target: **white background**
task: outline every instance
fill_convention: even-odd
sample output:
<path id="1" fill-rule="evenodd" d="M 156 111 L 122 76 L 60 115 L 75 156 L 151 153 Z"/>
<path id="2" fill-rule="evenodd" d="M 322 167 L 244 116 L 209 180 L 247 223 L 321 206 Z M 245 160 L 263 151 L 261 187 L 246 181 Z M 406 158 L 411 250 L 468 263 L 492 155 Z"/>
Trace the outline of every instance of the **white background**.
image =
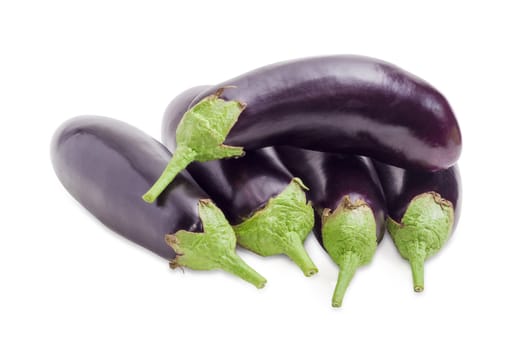
<path id="1" fill-rule="evenodd" d="M 523 13 L 514 2 L 456 2 L 351 1 L 287 2 L 282 0 L 258 2 L 198 1 L 84 1 L 1 1 L 0 10 L 1 223 L 0 244 L 0 349 L 181 349 L 211 347 L 262 349 L 285 347 L 335 349 L 347 348 L 430 349 L 488 347 L 523 349 L 523 199 L 521 163 L 524 140 L 522 125 L 524 92 Z M 388 236 L 381 245 L 372 264 L 356 273 L 341 310 L 329 307 L 337 269 L 311 236 L 305 244 L 321 273 L 308 279 L 284 257 L 261 258 L 242 250 L 240 255 L 269 280 L 262 291 L 222 272 L 171 271 L 164 260 L 106 230 L 69 196 L 53 174 L 49 158 L 49 141 L 54 130 L 63 120 L 79 114 L 105 115 L 127 121 L 158 138 L 161 117 L 166 104 L 179 92 L 193 85 L 217 83 L 257 67 L 285 59 L 337 53 L 362 54 L 388 60 L 428 80 L 448 97 L 461 123 L 464 145 L 461 161 L 464 189 L 463 215 L 454 236 L 440 254 L 426 263 L 426 291 L 418 296 L 412 291 L 409 267 L 398 255 Z"/>

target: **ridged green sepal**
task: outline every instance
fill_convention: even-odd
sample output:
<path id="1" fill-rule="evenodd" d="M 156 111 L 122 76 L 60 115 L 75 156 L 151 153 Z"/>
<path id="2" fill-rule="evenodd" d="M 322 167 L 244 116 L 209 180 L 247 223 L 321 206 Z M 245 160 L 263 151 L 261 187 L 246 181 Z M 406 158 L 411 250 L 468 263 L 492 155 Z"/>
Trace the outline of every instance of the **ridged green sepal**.
<path id="1" fill-rule="evenodd" d="M 177 146 L 170 161 L 158 179 L 143 196 L 144 201 L 151 203 L 158 197 L 173 180 L 179 172 L 186 168 L 191 162 L 196 161 L 204 162 L 210 160 L 242 156 L 244 152 L 242 147 L 227 146 L 223 144 L 229 132 L 236 122 L 245 105 L 237 101 L 228 101 L 218 98 L 223 90 L 219 90 L 216 94 L 206 97 L 186 112 L 182 118 L 176 130 L 176 140 Z"/>
<path id="2" fill-rule="evenodd" d="M 236 237 L 232 228 L 218 207 L 208 200 L 201 200 L 199 203 L 199 213 L 204 229 L 204 233 L 197 233 L 181 230 L 173 234 L 166 235 L 166 242 L 173 248 L 176 253 L 176 257 L 170 264 L 171 268 L 182 267 L 187 267 L 196 270 L 208 270 L 221 269 L 231 273 L 253 284 L 258 288 L 264 287 L 266 280 L 242 260 L 236 253 Z"/>
<path id="3" fill-rule="evenodd" d="M 270 256 L 280 254 L 284 254 L 290 257 L 302 270 L 307 277 L 315 274 L 318 270 L 303 247 L 303 242 L 312 229 L 314 222 L 314 215 L 311 203 L 307 202 L 304 190 L 306 188 L 300 179 L 294 178 L 291 182 L 280 194 L 269 200 L 265 207 L 256 212 L 242 223 L 233 227 L 237 236 L 238 244 L 262 256 Z"/>
<path id="4" fill-rule="evenodd" d="M 339 266 L 339 274 L 332 300 L 332 307 L 340 307 L 349 284 L 357 268 L 371 262 L 377 247 L 376 236 L 376 224 L 373 212 L 369 206 L 362 200 L 352 201 L 349 196 L 345 196 L 337 208 L 332 213 L 329 209 L 325 209 L 322 215 L 322 238 L 323 244 L 326 250 L 335 263 Z"/>
<path id="5" fill-rule="evenodd" d="M 411 266 L 413 279 L 413 287 L 416 292 L 422 292 L 424 289 L 424 261 L 429 257 L 437 253 L 447 241 L 452 230 L 454 219 L 454 209 L 452 203 L 445 199 L 435 192 L 428 192 L 419 195 L 413 198 L 408 206 L 406 211 L 402 218 L 400 223 L 388 217 L 387 222 L 387 228 L 401 256 L 409 261 Z"/>

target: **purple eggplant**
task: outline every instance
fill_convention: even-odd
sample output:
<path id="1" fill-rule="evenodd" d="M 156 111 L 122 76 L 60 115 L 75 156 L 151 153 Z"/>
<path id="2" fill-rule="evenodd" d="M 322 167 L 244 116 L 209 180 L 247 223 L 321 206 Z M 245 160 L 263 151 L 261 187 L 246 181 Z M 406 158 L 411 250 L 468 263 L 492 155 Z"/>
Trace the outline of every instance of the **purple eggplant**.
<path id="1" fill-rule="evenodd" d="M 56 174 L 70 194 L 105 225 L 130 240 L 171 261 L 170 267 L 185 266 L 198 270 L 223 269 L 240 277 L 260 288 L 264 286 L 266 280 L 246 264 L 235 252 L 236 239 L 233 231 L 221 211 L 209 200 L 207 195 L 186 173 L 182 173 L 170 185 L 154 205 L 148 205 L 141 200 L 140 195 L 156 175 L 169 161 L 171 154 L 163 145 L 132 126 L 109 118 L 92 116 L 81 116 L 67 121 L 56 131 L 51 144 L 51 157 Z"/>
<path id="2" fill-rule="evenodd" d="M 169 164 L 156 182 L 143 197 L 145 201 L 152 202 L 182 169 L 192 162 L 239 156 L 244 155 L 244 149 L 251 150 L 277 145 L 286 145 L 321 151 L 365 155 L 387 163 L 405 168 L 432 171 L 445 169 L 457 162 L 461 149 L 461 135 L 457 121 L 451 108 L 444 96 L 423 80 L 389 63 L 368 57 L 342 55 L 294 60 L 263 67 L 207 89 L 194 99 L 186 113 L 173 123 L 177 126 L 176 130 L 177 148 Z"/>
<path id="3" fill-rule="evenodd" d="M 307 202 L 302 181 L 292 176 L 281 164 L 271 152 L 266 150 L 249 151 L 245 156 L 239 159 L 224 159 L 205 162 L 197 162 L 190 164 L 187 168 L 190 174 L 223 211 L 227 218 L 233 225 L 238 244 L 262 256 L 286 254 L 300 267 L 306 276 L 314 275 L 318 270 L 303 247 L 303 242 L 312 229 L 314 220 L 311 204 Z M 166 110 L 162 126 L 162 140 L 169 149 L 175 151 L 177 146 L 175 133 L 178 122 L 195 96 L 207 87 L 201 86 L 190 89 L 175 97 Z"/>
<path id="4" fill-rule="evenodd" d="M 437 172 L 428 172 L 408 170 L 374 161 L 386 198 L 388 211 L 388 217 L 386 221 L 387 229 L 402 257 L 409 261 L 412 271 L 414 291 L 421 293 L 424 289 L 424 261 L 439 251 L 445 243 L 457 225 L 460 213 L 461 199 L 461 182 L 459 170 L 457 165 Z"/>
<path id="5" fill-rule="evenodd" d="M 332 299 L 332 306 L 340 307 L 347 288 L 357 268 L 371 262 L 377 246 L 384 234 L 385 226 L 386 205 L 381 186 L 372 164 L 369 160 L 362 157 L 343 154 L 327 153 L 307 150 L 284 146 L 275 147 L 277 155 L 294 176 L 299 176 L 310 189 L 306 194 L 313 204 L 316 215 L 316 223 L 314 232 L 318 240 L 331 257 L 340 268 L 337 284 Z"/>

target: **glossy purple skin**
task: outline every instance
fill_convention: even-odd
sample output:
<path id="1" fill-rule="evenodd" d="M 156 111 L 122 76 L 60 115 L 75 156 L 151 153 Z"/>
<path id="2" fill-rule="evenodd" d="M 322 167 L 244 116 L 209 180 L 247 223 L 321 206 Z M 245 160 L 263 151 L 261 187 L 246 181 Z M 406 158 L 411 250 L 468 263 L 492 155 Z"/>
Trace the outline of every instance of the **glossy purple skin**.
<path id="1" fill-rule="evenodd" d="M 190 174 L 211 198 L 223 211 L 227 219 L 234 225 L 239 224 L 264 206 L 269 199 L 278 195 L 289 185 L 293 177 L 281 164 L 270 150 L 258 150 L 248 152 L 243 157 L 236 159 L 224 159 L 205 162 L 193 162 L 186 168 Z M 186 111 L 194 97 L 204 90 L 207 86 L 199 86 L 187 90 L 175 97 L 166 110 L 164 116 L 162 124 L 162 141 L 170 150 L 174 150 L 176 146 L 176 130 L 179 120 Z"/>
<path id="2" fill-rule="evenodd" d="M 437 90 L 421 79 L 397 67 L 383 61 L 361 56 L 342 55 L 301 59 L 274 64 L 247 73 L 207 89 L 194 100 L 192 104 L 226 86 L 235 86 L 224 90 L 223 99 L 241 101 L 247 106 L 225 140 L 225 144 L 244 147 L 248 150 L 277 145 L 285 145 L 321 151 L 366 155 L 387 163 L 407 168 L 431 171 L 447 168 L 457 162 L 461 149 L 461 135 L 457 121 L 448 102 Z"/>
<path id="3" fill-rule="evenodd" d="M 198 200 L 208 197 L 187 173 L 181 173 L 154 204 L 145 203 L 141 197 L 169 161 L 172 155 L 163 145 L 139 130 L 125 123 L 109 118 L 93 116 L 83 116 L 73 118 L 61 125 L 54 135 L 51 145 L 51 154 L 53 166 L 58 177 L 70 194 L 105 225 L 119 234 L 167 259 L 173 259 L 176 253 L 165 243 L 164 236 L 182 229 L 190 231 L 201 231 L 202 227 L 198 212 Z"/>
<path id="4" fill-rule="evenodd" d="M 459 220 L 461 205 L 461 180 L 459 170 L 457 165 L 441 171 L 435 172 L 410 171 L 376 161 L 372 161 L 376 170 L 381 182 L 387 202 L 388 214 L 395 222 L 400 222 L 411 201 L 415 196 L 432 191 L 441 195 L 441 197 L 449 201 L 453 204 L 455 218 L 453 228 L 455 228 Z"/>
<path id="5" fill-rule="evenodd" d="M 275 147 L 277 156 L 293 175 L 301 178 L 309 189 L 306 193 L 315 208 L 316 222 L 314 233 L 318 240 L 322 244 L 321 225 L 321 215 L 325 208 L 334 211 L 345 196 L 349 196 L 353 201 L 359 199 L 367 203 L 372 210 L 375 218 L 377 243 L 382 240 L 385 230 L 386 204 L 379 180 L 370 161 L 362 157 L 351 155 L 319 152 L 285 146 Z"/>

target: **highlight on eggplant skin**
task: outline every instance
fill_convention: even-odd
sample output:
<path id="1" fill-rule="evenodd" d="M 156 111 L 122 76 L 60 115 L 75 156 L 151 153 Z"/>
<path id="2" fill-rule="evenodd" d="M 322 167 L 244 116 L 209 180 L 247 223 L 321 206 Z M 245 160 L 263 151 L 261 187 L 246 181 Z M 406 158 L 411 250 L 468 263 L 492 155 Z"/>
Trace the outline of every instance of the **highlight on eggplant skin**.
<path id="1" fill-rule="evenodd" d="M 209 270 L 221 268 L 238 276 L 259 287 L 264 285 L 265 279 L 244 263 L 234 251 L 236 241 L 233 231 L 219 209 L 207 199 L 208 195 L 201 189 L 187 173 L 181 173 L 170 185 L 154 205 L 149 205 L 141 200 L 140 195 L 171 158 L 170 152 L 160 143 L 139 130 L 125 123 L 109 118 L 94 116 L 81 116 L 69 120 L 62 124 L 54 134 L 51 144 L 51 158 L 56 175 L 70 194 L 82 205 L 105 225 L 119 234 L 172 262 L 171 266 L 186 266 L 193 269 Z M 204 249 L 194 245 L 196 239 L 206 243 Z"/>
<path id="2" fill-rule="evenodd" d="M 284 254 L 290 257 L 301 269 L 306 276 L 310 276 L 319 271 L 303 247 L 303 242 L 312 229 L 314 222 L 313 210 L 307 202 L 302 182 L 291 175 L 282 165 L 271 151 L 265 150 L 249 151 L 244 157 L 237 159 L 223 159 L 204 162 L 194 162 L 187 167 L 188 172 L 224 212 L 227 218 L 233 225 L 239 245 L 260 255 L 265 256 Z M 208 87 L 200 86 L 186 90 L 175 97 L 166 109 L 162 123 L 162 141 L 172 152 L 177 150 L 177 123 L 196 95 Z"/>
<path id="3" fill-rule="evenodd" d="M 157 181 L 144 196 L 145 201 L 151 202 L 175 176 L 191 162 L 241 156 L 244 150 L 252 150 L 274 145 L 286 145 L 321 151 L 363 155 L 394 165 L 413 170 L 434 171 L 446 169 L 457 161 L 461 151 L 461 134 L 457 121 L 449 103 L 439 91 L 421 79 L 387 62 L 363 56 L 342 55 L 301 59 L 278 63 L 260 68 L 206 89 L 191 103 L 186 114 L 177 121 L 178 152 Z"/>
<path id="4" fill-rule="evenodd" d="M 306 194 L 312 202 L 315 209 L 316 221 L 314 232 L 317 239 L 340 269 L 337 283 L 333 296 L 332 307 L 340 307 L 349 284 L 357 268 L 371 262 L 377 245 L 383 238 L 385 227 L 386 204 L 380 183 L 371 162 L 363 157 L 351 155 L 329 153 L 313 151 L 289 147 L 280 146 L 275 148 L 276 153 L 285 166 L 296 176 L 301 177 L 310 190 Z"/>
<path id="5" fill-rule="evenodd" d="M 462 195 L 461 180 L 458 165 L 436 172 L 428 172 L 408 170 L 385 164 L 377 161 L 373 161 L 385 193 L 388 209 L 387 228 L 401 256 L 409 261 L 412 272 L 414 290 L 421 293 L 424 289 L 424 260 L 439 252 L 455 229 L 459 221 Z"/>

